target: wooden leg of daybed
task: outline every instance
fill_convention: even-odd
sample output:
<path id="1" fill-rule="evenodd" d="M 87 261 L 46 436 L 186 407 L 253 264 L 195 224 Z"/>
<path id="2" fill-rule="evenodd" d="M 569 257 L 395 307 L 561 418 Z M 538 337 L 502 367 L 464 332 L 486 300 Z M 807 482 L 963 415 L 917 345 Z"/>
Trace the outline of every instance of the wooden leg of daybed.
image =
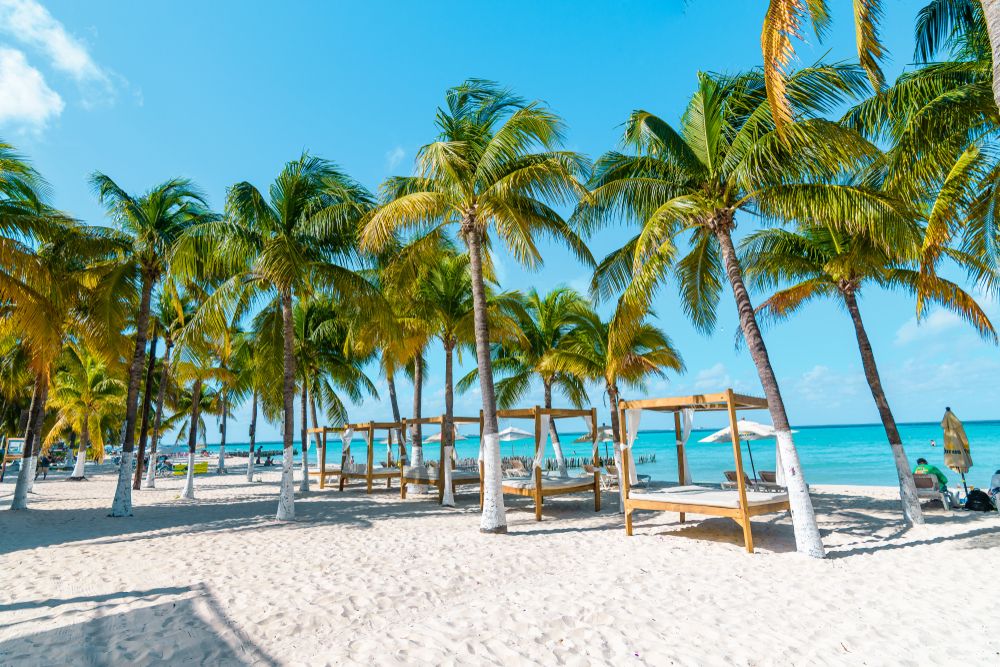
<path id="1" fill-rule="evenodd" d="M 390 477 L 388 478 L 387 479 L 387 485 L 386 487 L 387 489 L 391 489 L 391 477 Z"/>
<path id="2" fill-rule="evenodd" d="M 535 503 L 535 516 L 537 522 L 542 520 L 542 494 L 536 494 Z"/>
<path id="3" fill-rule="evenodd" d="M 685 523 L 685 519 L 686 515 L 684 512 L 680 512 L 682 513 L 679 513 L 679 519 L 680 523 Z"/>
<path id="4" fill-rule="evenodd" d="M 749 518 L 745 518 L 742 520 L 736 519 L 737 523 L 741 525 L 743 532 L 746 551 L 751 554 L 754 553 L 754 548 L 751 525 Z"/>
<path id="5" fill-rule="evenodd" d="M 595 497 L 595 512 L 599 512 L 601 509 L 601 499 L 599 477 L 595 473 L 594 491 Z"/>
<path id="6" fill-rule="evenodd" d="M 339 491 L 343 492 L 344 488 L 345 482 L 345 477 L 341 474 L 339 481 Z"/>
<path id="7" fill-rule="evenodd" d="M 400 491 L 401 499 L 406 499 L 406 492 L 407 484 L 405 480 L 401 478 Z"/>

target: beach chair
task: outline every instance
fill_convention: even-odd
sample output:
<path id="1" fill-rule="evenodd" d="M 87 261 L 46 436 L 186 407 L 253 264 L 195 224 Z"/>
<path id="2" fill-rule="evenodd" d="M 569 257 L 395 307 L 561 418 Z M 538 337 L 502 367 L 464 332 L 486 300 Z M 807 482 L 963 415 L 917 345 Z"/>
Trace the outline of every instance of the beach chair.
<path id="1" fill-rule="evenodd" d="M 520 459 L 514 459 L 510 461 L 509 466 L 503 470 L 503 477 L 513 478 L 528 477 L 528 472 L 523 463 Z"/>
<path id="2" fill-rule="evenodd" d="M 607 484 L 606 489 L 610 490 L 612 488 L 617 486 L 619 482 L 617 468 L 608 465 L 602 475 L 601 480 Z"/>
<path id="3" fill-rule="evenodd" d="M 913 478 L 917 493 L 917 497 L 919 501 L 934 500 L 939 500 L 945 510 L 951 510 L 951 501 L 950 494 L 941 491 L 939 480 L 934 475 L 926 474 L 914 474 Z"/>
<path id="4" fill-rule="evenodd" d="M 776 483 L 776 471 L 759 471 L 759 475 L 760 479 L 756 485 L 757 490 L 761 491 L 780 492 L 785 491 L 786 488 Z"/>
<path id="5" fill-rule="evenodd" d="M 726 481 L 721 484 L 721 488 L 726 489 L 733 489 L 738 487 L 738 480 L 736 471 L 732 470 L 726 470 L 724 474 Z M 748 488 L 754 488 L 754 483 L 745 472 L 743 474 L 745 486 Z"/>

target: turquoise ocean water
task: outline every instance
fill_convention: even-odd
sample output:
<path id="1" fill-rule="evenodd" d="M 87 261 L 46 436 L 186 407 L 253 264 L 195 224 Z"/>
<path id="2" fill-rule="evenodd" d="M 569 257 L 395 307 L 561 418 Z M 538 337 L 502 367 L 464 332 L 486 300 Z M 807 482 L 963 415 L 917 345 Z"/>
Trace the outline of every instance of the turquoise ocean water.
<path id="1" fill-rule="evenodd" d="M 880 425 L 818 426 L 798 427 L 795 439 L 807 481 L 816 484 L 896 485 L 896 474 L 884 431 Z M 965 422 L 975 466 L 966 477 L 970 484 L 986 486 L 995 470 L 1000 469 L 1000 421 Z M 688 461 L 695 482 L 719 482 L 723 480 L 722 471 L 733 468 L 733 457 L 730 445 L 701 443 L 698 440 L 713 430 L 694 430 L 688 445 Z M 676 481 L 677 477 L 676 451 L 673 431 L 641 430 L 634 447 L 637 454 L 656 454 L 656 461 L 639 466 L 641 473 L 650 474 L 656 480 Z M 900 424 L 900 432 L 912 466 L 919 456 L 942 468 L 953 486 L 960 481 L 959 475 L 946 469 L 943 464 L 942 432 L 939 423 Z M 763 440 L 750 443 L 757 470 L 774 470 L 774 441 Z M 566 457 L 581 457 L 589 455 L 589 444 L 575 444 L 571 442 L 581 433 L 560 433 Z M 534 454 L 532 440 L 501 442 L 503 456 Z M 466 428 L 467 439 L 457 443 L 458 455 L 462 457 L 476 457 L 479 440 Z M 339 461 L 340 441 L 330 437 L 331 459 Z M 227 452 L 247 449 L 247 443 L 227 444 Z M 265 450 L 280 450 L 279 442 L 260 442 Z M 743 463 L 748 474 L 752 471 L 744 443 Z M 437 444 L 427 446 L 427 456 L 437 458 Z M 610 444 L 601 443 L 601 454 L 611 453 Z M 309 460 L 316 461 L 315 448 L 310 446 Z M 376 453 L 383 454 L 385 445 L 377 443 Z M 217 452 L 218 446 L 209 445 L 209 452 Z M 545 455 L 552 457 L 551 443 Z M 938 447 L 930 446 L 933 438 Z"/>

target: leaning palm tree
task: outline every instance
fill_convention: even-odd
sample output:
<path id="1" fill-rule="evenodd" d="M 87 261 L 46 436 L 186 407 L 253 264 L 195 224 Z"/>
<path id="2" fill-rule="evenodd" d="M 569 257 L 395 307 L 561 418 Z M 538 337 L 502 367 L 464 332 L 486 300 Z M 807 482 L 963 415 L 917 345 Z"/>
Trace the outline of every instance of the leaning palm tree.
<path id="1" fill-rule="evenodd" d="M 637 321 L 647 312 L 659 285 L 672 274 L 678 277 L 684 310 L 697 327 L 707 332 L 714 328 L 716 309 L 724 279 L 728 279 L 736 303 L 740 325 L 768 401 L 784 464 L 798 549 L 820 558 L 824 551 L 778 384 L 743 278 L 732 236 L 737 224 L 737 213 L 756 213 L 780 222 L 813 215 L 836 227 L 877 228 L 882 219 L 895 211 L 886 197 L 862 187 L 823 181 L 830 174 L 881 154 L 854 131 L 812 116 L 863 90 L 867 83 L 856 67 L 820 66 L 796 72 L 788 82 L 798 121 L 786 128 L 784 139 L 779 138 L 767 99 L 763 73 L 756 71 L 733 76 L 699 74 L 699 88 L 692 97 L 677 129 L 646 110 L 632 112 L 623 140 L 630 152 L 609 152 L 598 160 L 592 182 L 592 200 L 581 205 L 574 216 L 585 230 L 622 217 L 640 222 L 640 232 L 601 263 L 595 285 L 604 297 L 624 289 L 619 312 L 620 322 Z M 680 257 L 678 237 L 689 234 L 687 253 Z"/>
<path id="2" fill-rule="evenodd" d="M 282 370 L 283 460 L 277 515 L 278 520 L 294 520 L 293 466 L 295 370 L 293 309 L 295 300 L 318 290 L 345 299 L 378 299 L 375 289 L 352 269 L 360 262 L 356 249 L 356 223 L 369 208 L 372 200 L 365 189 L 330 162 L 306 154 L 286 164 L 266 196 L 249 182 L 237 183 L 228 190 L 224 219 L 193 226 L 173 254 L 180 275 L 196 276 L 202 263 L 208 272 L 226 277 L 203 307 L 199 319 L 209 332 L 219 332 L 240 310 L 277 296 L 282 314 Z"/>
<path id="3" fill-rule="evenodd" d="M 542 259 L 535 240 L 540 235 L 564 242 L 583 262 L 592 262 L 589 250 L 550 205 L 571 204 L 587 193 L 577 179 L 588 171 L 588 162 L 578 153 L 554 150 L 562 137 L 562 121 L 539 102 L 525 103 L 521 98 L 489 81 L 469 80 L 447 91 L 446 106 L 437 112 L 438 140 L 419 149 L 416 176 L 389 179 L 382 188 L 383 204 L 366 219 L 361 238 L 364 249 L 378 250 L 389 245 L 401 230 L 420 232 L 454 226 L 467 249 L 474 301 L 476 351 L 484 415 L 485 482 L 481 532 L 506 533 L 506 521 L 501 486 L 501 466 L 486 297 L 484 266 L 489 264 L 493 236 L 505 245 L 518 261 L 528 267 L 538 266 Z"/>
<path id="4" fill-rule="evenodd" d="M 536 376 L 542 381 L 544 408 L 552 408 L 553 389 L 558 390 L 575 408 L 582 408 L 587 401 L 587 394 L 582 378 L 553 368 L 550 361 L 553 353 L 563 345 L 579 320 L 579 312 L 587 307 L 585 298 L 571 288 L 557 287 L 542 297 L 534 288 L 526 294 L 514 313 L 521 335 L 506 344 L 495 346 L 494 371 L 504 376 L 497 384 L 498 404 L 504 408 L 516 406 L 529 389 L 532 381 Z M 554 420 L 550 420 L 549 428 L 559 473 L 563 476 L 569 474 Z"/>
<path id="5" fill-rule="evenodd" d="M 129 482 L 135 437 L 138 397 L 146 351 L 151 299 L 154 289 L 167 268 L 166 261 L 174 244 L 187 226 L 210 218 L 203 195 L 188 179 L 171 179 L 140 195 L 131 195 L 105 174 L 96 171 L 91 177 L 91 185 L 112 219 L 128 238 L 130 247 L 123 260 L 134 266 L 141 277 L 135 323 L 135 343 L 129 369 L 121 466 L 110 516 L 119 517 L 132 516 L 131 486 Z"/>
<path id="6" fill-rule="evenodd" d="M 97 458 L 104 451 L 103 426 L 109 414 L 120 412 L 125 402 L 125 384 L 110 371 L 107 364 L 81 344 L 72 341 L 65 347 L 59 369 L 55 375 L 48 403 L 56 412 L 56 421 L 49 432 L 48 441 L 54 441 L 63 430 L 68 429 L 79 435 L 79 448 L 74 468 L 69 480 L 84 480 L 86 459 L 93 453 Z"/>
<path id="7" fill-rule="evenodd" d="M 748 280 L 764 288 L 782 287 L 758 306 L 758 312 L 768 319 L 786 319 L 800 310 L 803 305 L 818 298 L 834 298 L 844 306 L 853 323 L 865 375 L 887 436 L 896 467 L 904 516 L 910 524 L 923 524 L 923 518 L 909 465 L 897 426 L 882 385 L 871 343 L 862 320 L 858 299 L 865 286 L 904 291 L 934 302 L 957 313 L 972 324 L 982 334 L 995 342 L 997 337 L 992 324 L 973 298 L 957 285 L 936 275 L 922 274 L 917 266 L 922 237 L 919 226 L 904 221 L 911 243 L 890 248 L 874 242 L 867 233 L 850 234 L 823 227 L 808 228 L 798 232 L 775 229 L 762 230 L 751 235 L 741 244 Z"/>

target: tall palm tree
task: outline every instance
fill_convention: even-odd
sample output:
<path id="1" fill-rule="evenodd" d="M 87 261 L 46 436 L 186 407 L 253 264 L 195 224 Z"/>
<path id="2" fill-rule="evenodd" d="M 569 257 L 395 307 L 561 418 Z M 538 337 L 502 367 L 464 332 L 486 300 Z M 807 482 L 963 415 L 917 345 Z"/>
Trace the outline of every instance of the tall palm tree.
<path id="1" fill-rule="evenodd" d="M 121 465 L 110 516 L 121 517 L 132 515 L 131 487 L 129 483 L 135 438 L 138 395 L 145 358 L 151 300 L 154 289 L 167 268 L 166 261 L 173 246 L 187 226 L 211 218 L 202 193 L 187 179 L 171 179 L 140 195 L 131 195 L 104 173 L 96 172 L 90 178 L 92 187 L 109 215 L 129 241 L 129 248 L 125 260 L 134 265 L 140 276 L 139 297 L 135 320 L 135 343 L 129 371 Z"/>
<path id="2" fill-rule="evenodd" d="M 571 204 L 587 193 L 577 179 L 588 171 L 588 162 L 578 153 L 555 150 L 562 137 L 562 121 L 539 102 L 525 103 L 521 98 L 491 82 L 472 79 L 446 91 L 446 106 L 437 112 L 438 140 L 421 148 L 417 160 L 418 176 L 389 179 L 382 188 L 383 203 L 367 219 L 362 232 L 362 246 L 375 251 L 390 244 L 400 230 L 421 231 L 455 226 L 468 252 L 474 302 L 476 351 L 484 414 L 485 472 L 483 512 L 480 529 L 489 533 L 506 533 L 506 521 L 501 486 L 500 453 L 488 323 L 484 267 L 490 263 L 491 234 L 504 244 L 521 264 L 533 268 L 543 261 L 535 242 L 539 234 L 565 243 L 583 262 L 593 262 L 588 249 L 551 205 Z"/>
<path id="3" fill-rule="evenodd" d="M 56 410 L 56 421 L 49 432 L 48 441 L 53 441 L 63 431 L 68 429 L 79 435 L 79 448 L 74 468 L 69 480 L 85 480 L 85 463 L 90 453 L 99 459 L 103 456 L 104 445 L 103 434 L 108 418 L 121 411 L 125 402 L 125 383 L 113 374 L 103 360 L 78 343 L 72 341 L 65 347 L 59 369 L 55 375 L 52 390 L 48 399 L 49 406 Z"/>
<path id="4" fill-rule="evenodd" d="M 820 222 L 839 227 L 874 228 L 894 210 L 887 198 L 862 187 L 823 181 L 823 175 L 879 157 L 879 151 L 853 131 L 819 118 L 808 118 L 863 90 L 866 82 L 855 67 L 821 66 L 799 71 L 790 78 L 788 90 L 800 120 L 786 128 L 784 140 L 778 137 L 765 89 L 764 75 L 758 71 L 732 76 L 700 74 L 698 87 L 676 129 L 652 113 L 635 110 L 627 122 L 624 142 L 630 153 L 610 152 L 598 159 L 592 181 L 592 200 L 581 205 L 574 216 L 584 229 L 622 217 L 640 222 L 640 233 L 604 260 L 597 274 L 598 290 L 606 296 L 624 288 L 619 314 L 620 322 L 636 321 L 647 312 L 658 287 L 672 272 L 677 276 L 684 310 L 698 328 L 708 331 L 714 327 L 716 308 L 725 276 L 735 298 L 740 325 L 769 405 L 784 464 L 798 549 L 819 558 L 824 551 L 776 377 L 747 292 L 732 237 L 739 213 L 756 213 L 781 222 L 811 215 L 825 216 Z M 678 237 L 689 234 L 687 254 L 680 256 Z"/>
<path id="5" fill-rule="evenodd" d="M 498 404 L 504 408 L 514 407 L 528 391 L 532 379 L 536 376 L 542 380 L 544 408 L 551 408 L 553 389 L 558 390 L 575 408 L 583 408 L 587 400 L 586 388 L 580 377 L 553 368 L 551 362 L 552 354 L 563 345 L 579 320 L 579 313 L 588 306 L 584 297 L 571 288 L 557 287 L 542 297 L 534 288 L 528 292 L 514 314 L 521 335 L 507 344 L 495 347 L 494 370 L 505 377 L 497 383 Z M 568 473 L 565 459 L 554 420 L 550 420 L 550 432 L 559 473 L 565 477 Z"/>
<path id="6" fill-rule="evenodd" d="M 897 471 L 904 517 L 910 524 L 923 524 L 923 519 L 910 468 L 897 426 L 882 385 L 872 346 L 862 320 L 858 298 L 865 285 L 919 294 L 959 314 L 975 326 L 980 333 L 994 341 L 997 337 L 992 325 L 975 300 L 957 285 L 940 277 L 924 275 L 916 268 L 922 236 L 919 227 L 913 224 L 910 228 L 911 244 L 889 249 L 872 241 L 869 235 L 839 232 L 826 227 L 808 228 L 799 232 L 771 229 L 759 231 L 749 236 L 742 245 L 748 280 L 767 288 L 782 287 L 758 306 L 758 311 L 770 319 L 784 319 L 799 311 L 804 304 L 821 297 L 834 298 L 844 305 L 853 323 L 865 374 L 888 439 Z"/>
<path id="7" fill-rule="evenodd" d="M 376 290 L 353 270 L 359 262 L 356 239 L 356 223 L 371 205 L 371 197 L 365 189 L 330 162 L 306 154 L 286 164 L 266 195 L 246 181 L 229 188 L 224 219 L 194 226 L 174 254 L 180 274 L 195 275 L 201 261 L 212 272 L 227 277 L 206 304 L 201 318 L 210 331 L 220 331 L 240 308 L 277 296 L 282 314 L 282 367 L 283 461 L 277 515 L 278 520 L 294 520 L 293 466 L 295 371 L 293 302 L 317 290 L 345 299 L 377 299 Z"/>
<path id="8" fill-rule="evenodd" d="M 548 366 L 563 373 L 595 382 L 600 383 L 611 408 L 612 429 L 615 442 L 622 442 L 616 406 L 621 398 L 621 385 L 642 391 L 648 378 L 665 376 L 668 371 L 682 373 L 685 369 L 681 355 L 664 331 L 644 320 L 636 324 L 630 320 L 623 325 L 623 318 L 617 310 L 610 320 L 604 321 L 593 308 L 586 304 L 577 309 L 574 328 L 566 336 L 565 341 L 551 352 Z"/>

